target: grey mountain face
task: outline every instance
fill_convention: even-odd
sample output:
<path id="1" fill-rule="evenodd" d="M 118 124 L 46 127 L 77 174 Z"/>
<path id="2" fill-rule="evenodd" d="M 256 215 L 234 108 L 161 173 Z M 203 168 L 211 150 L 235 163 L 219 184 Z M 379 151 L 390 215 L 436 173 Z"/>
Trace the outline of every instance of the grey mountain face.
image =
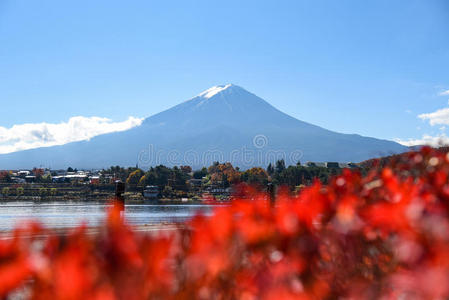
<path id="1" fill-rule="evenodd" d="M 196 168 L 209 165 L 214 161 L 229 161 L 243 169 L 255 166 L 264 166 L 279 159 L 285 159 L 287 164 L 295 164 L 299 161 L 321 161 L 356 162 L 383 155 L 408 151 L 407 147 L 391 141 L 376 139 L 353 134 L 336 133 L 296 119 L 276 109 L 264 100 L 236 85 L 215 86 L 205 91 L 196 97 L 148 118 L 139 126 L 123 132 L 100 135 L 88 141 L 76 142 L 64 145 L 23 151 L 0 155 L 0 169 L 30 168 L 36 166 L 42 166 L 54 168 L 65 168 L 69 166 L 80 168 L 102 168 L 114 165 L 147 167 L 160 164 L 171 165 L 190 165 Z"/>

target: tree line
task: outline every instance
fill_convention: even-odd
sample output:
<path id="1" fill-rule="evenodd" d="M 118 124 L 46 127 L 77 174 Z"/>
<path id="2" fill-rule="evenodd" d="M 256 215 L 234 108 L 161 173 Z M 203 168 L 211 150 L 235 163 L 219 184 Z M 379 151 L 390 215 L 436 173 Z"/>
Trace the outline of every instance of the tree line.
<path id="1" fill-rule="evenodd" d="M 285 185 L 293 188 L 298 186 L 311 184 L 315 179 L 319 179 L 322 183 L 327 183 L 330 176 L 340 173 L 341 169 L 335 169 L 318 166 L 304 166 L 299 162 L 295 165 L 286 166 L 285 160 L 279 160 L 274 163 L 270 163 L 267 168 L 255 167 L 245 170 L 235 167 L 230 162 L 224 163 L 215 162 L 210 166 L 198 170 L 194 170 L 189 166 L 179 166 L 169 167 L 162 165 L 154 166 L 147 170 L 136 167 L 125 168 L 120 166 L 114 166 L 100 171 L 100 183 L 106 184 L 112 183 L 116 180 L 120 180 L 131 186 L 141 186 L 154 185 L 162 188 L 169 186 L 177 190 L 187 190 L 190 188 L 189 183 L 193 178 L 197 182 L 201 181 L 201 186 L 216 186 L 222 188 L 227 188 L 234 184 L 245 183 L 261 187 L 265 187 L 269 183 L 276 185 Z M 40 169 L 34 169 L 32 173 L 38 176 L 38 182 L 51 182 L 51 176 L 45 176 L 39 173 Z M 0 172 L 0 182 L 10 182 L 11 178 L 8 172 Z M 69 172 L 77 169 L 69 168 Z"/>
<path id="2" fill-rule="evenodd" d="M 279 160 L 273 164 L 270 163 L 266 169 L 259 167 L 255 167 L 245 170 L 235 167 L 230 162 L 224 163 L 215 162 L 210 166 L 198 170 L 194 170 L 189 166 L 176 166 L 171 168 L 163 165 L 152 167 L 146 171 L 139 168 L 130 168 L 112 167 L 102 172 L 102 174 L 115 174 L 115 177 L 125 182 L 129 185 L 140 186 L 153 185 L 161 187 L 170 186 L 174 189 L 181 190 L 185 190 L 189 189 L 189 181 L 192 179 L 201 180 L 202 186 L 208 186 L 212 185 L 223 188 L 226 188 L 239 183 L 245 183 L 261 187 L 265 187 L 270 182 L 275 185 L 285 185 L 292 188 L 304 185 L 308 185 L 317 179 L 324 183 L 328 182 L 329 177 L 338 174 L 342 170 L 316 166 L 303 166 L 299 162 L 295 165 L 286 166 L 285 160 Z"/>

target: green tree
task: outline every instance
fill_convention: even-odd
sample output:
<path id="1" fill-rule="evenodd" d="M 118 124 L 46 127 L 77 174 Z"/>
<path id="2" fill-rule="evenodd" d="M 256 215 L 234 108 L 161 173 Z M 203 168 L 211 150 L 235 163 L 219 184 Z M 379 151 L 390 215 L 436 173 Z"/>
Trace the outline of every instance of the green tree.
<path id="1" fill-rule="evenodd" d="M 187 190 L 187 182 L 190 178 L 190 176 L 185 172 L 181 169 L 175 166 L 172 170 L 171 175 L 171 182 L 173 186 L 176 190 Z"/>
<path id="2" fill-rule="evenodd" d="M 10 190 L 9 187 L 5 187 L 2 189 L 2 193 L 4 197 L 9 195 Z"/>
<path id="3" fill-rule="evenodd" d="M 171 179 L 172 171 L 171 169 L 163 165 L 160 165 L 155 167 L 151 167 L 149 171 L 145 174 L 145 184 L 148 185 L 156 185 L 162 188 L 168 184 L 169 179 Z"/>
<path id="4" fill-rule="evenodd" d="M 275 172 L 280 173 L 285 170 L 286 167 L 284 159 L 281 159 L 276 162 Z"/>
<path id="5" fill-rule="evenodd" d="M 268 182 L 268 174 L 263 168 L 257 167 L 255 167 L 245 171 L 242 175 L 242 180 L 250 184 L 262 186 L 265 186 Z"/>
<path id="6" fill-rule="evenodd" d="M 24 193 L 24 188 L 22 187 L 17 187 L 16 191 L 16 195 L 18 196 L 22 196 Z"/>
<path id="7" fill-rule="evenodd" d="M 57 192 L 57 188 L 51 188 L 50 191 L 50 195 L 52 196 L 56 196 Z"/>
<path id="8" fill-rule="evenodd" d="M 204 167 L 200 170 L 194 171 L 193 176 L 193 178 L 197 179 L 201 179 L 206 176 L 207 176 L 208 173 L 207 168 Z"/>
<path id="9" fill-rule="evenodd" d="M 270 163 L 272 162 L 270 162 L 267 168 L 267 172 L 270 176 L 274 174 L 273 173 L 275 172 L 275 170 L 272 164 Z"/>
<path id="10" fill-rule="evenodd" d="M 48 193 L 48 192 L 47 188 L 43 187 L 42 186 L 39 190 L 39 195 L 42 197 L 46 196 Z"/>
<path id="11" fill-rule="evenodd" d="M 52 181 L 52 177 L 49 173 L 48 175 L 46 175 L 41 178 L 41 182 L 46 183 L 51 183 Z"/>
<path id="12" fill-rule="evenodd" d="M 173 189 L 172 187 L 167 185 L 167 186 L 164 187 L 163 192 L 164 197 L 171 197 L 171 196 L 173 193 Z"/>

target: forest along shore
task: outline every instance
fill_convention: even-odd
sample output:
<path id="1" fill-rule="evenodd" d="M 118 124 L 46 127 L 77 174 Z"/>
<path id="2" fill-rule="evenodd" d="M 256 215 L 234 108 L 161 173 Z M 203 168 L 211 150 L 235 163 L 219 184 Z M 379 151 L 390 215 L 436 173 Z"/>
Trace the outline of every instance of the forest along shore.
<path id="1" fill-rule="evenodd" d="M 58 202 L 85 201 L 104 202 L 109 201 L 115 197 L 115 184 L 105 184 L 97 185 L 87 184 L 49 183 L 27 183 L 23 184 L 11 183 L 0 183 L 0 202 L 10 202 L 31 201 L 36 202 L 40 201 L 45 202 Z M 145 203 L 164 204 L 201 204 L 206 200 L 210 201 L 212 195 L 217 202 L 225 202 L 229 200 L 231 188 L 225 189 L 216 188 L 212 189 L 197 190 L 181 193 L 175 190 L 166 191 L 167 189 L 160 191 L 158 197 L 150 200 L 143 197 L 144 186 L 126 185 L 126 189 L 123 195 L 126 203 L 133 204 Z"/>
<path id="2" fill-rule="evenodd" d="M 77 202 L 82 201 L 105 202 L 109 201 L 115 197 L 115 185 L 100 185 L 94 186 L 90 185 L 50 184 L 8 184 L 4 183 L 0 185 L 0 202 L 32 201 L 36 202 L 40 201 L 45 202 L 69 202 L 73 201 Z M 150 201 L 144 199 L 143 194 L 143 188 L 129 187 L 123 195 L 125 199 L 126 203 L 133 204 L 149 203 L 162 204 L 198 204 L 203 203 L 203 194 L 199 193 L 190 194 L 183 197 L 176 195 L 169 194 Z M 218 195 L 217 200 L 227 201 L 227 195 Z"/>
<path id="3" fill-rule="evenodd" d="M 219 201 L 226 201 L 233 192 L 233 187 L 242 184 L 260 187 L 261 191 L 267 188 L 269 184 L 275 186 L 287 186 L 294 192 L 313 183 L 317 179 L 326 184 L 330 176 L 339 174 L 344 168 L 359 169 L 359 164 L 330 162 L 323 163 L 315 162 L 308 162 L 303 166 L 299 161 L 294 165 L 287 165 L 282 159 L 268 165 L 266 169 L 257 166 L 243 171 L 228 162 L 224 163 L 215 162 L 210 166 L 195 171 L 189 166 L 176 166 L 172 168 L 160 165 L 145 171 L 136 167 L 125 168 L 117 166 L 101 170 L 77 170 L 70 167 L 66 170 L 56 170 L 37 168 L 30 170 L 0 170 L 0 201 L 41 200 L 59 201 L 64 200 L 70 201 L 77 200 L 87 201 L 91 200 L 98 201 L 107 200 L 113 196 L 116 182 L 122 182 L 126 184 L 125 197 L 127 201 L 139 202 L 144 200 L 142 194 L 145 189 L 157 189 L 157 199 L 163 199 L 166 204 L 171 201 L 195 202 L 213 198 Z"/>

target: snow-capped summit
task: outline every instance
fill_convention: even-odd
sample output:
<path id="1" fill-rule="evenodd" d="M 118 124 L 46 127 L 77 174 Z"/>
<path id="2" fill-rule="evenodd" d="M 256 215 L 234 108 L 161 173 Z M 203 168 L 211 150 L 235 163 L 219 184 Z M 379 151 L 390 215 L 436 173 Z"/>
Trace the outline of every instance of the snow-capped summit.
<path id="1" fill-rule="evenodd" d="M 233 86 L 232 84 L 227 84 L 225 85 L 218 85 L 210 88 L 202 92 L 198 95 L 198 97 L 202 97 L 208 99 L 221 92 Z"/>

